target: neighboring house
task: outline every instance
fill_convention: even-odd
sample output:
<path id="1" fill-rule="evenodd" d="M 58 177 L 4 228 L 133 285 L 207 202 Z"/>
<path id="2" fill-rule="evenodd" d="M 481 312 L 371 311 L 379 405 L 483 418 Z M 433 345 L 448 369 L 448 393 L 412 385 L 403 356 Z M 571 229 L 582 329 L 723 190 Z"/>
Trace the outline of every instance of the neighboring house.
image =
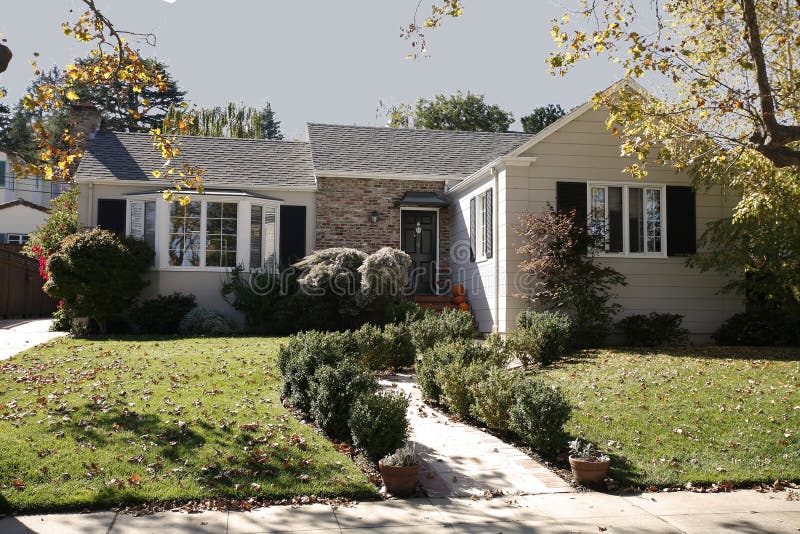
<path id="1" fill-rule="evenodd" d="M 37 204 L 32 203 L 21 199 L 0 203 L 0 244 L 10 244 L 21 245 L 28 241 L 28 234 L 43 224 L 47 219 L 49 214 L 49 210 Z"/>
<path id="2" fill-rule="evenodd" d="M 69 184 L 52 182 L 38 177 L 14 177 L 12 165 L 5 153 L 0 150 L 0 204 L 17 200 L 23 200 L 46 208 L 50 208 L 50 201 L 63 191 L 69 188 Z"/>
<path id="3" fill-rule="evenodd" d="M 586 104 L 537 134 L 413 130 L 316 124 L 308 124 L 309 142 L 182 137 L 182 158 L 205 169 L 205 194 L 189 193 L 192 201 L 186 208 L 163 200 L 161 193 L 171 182 L 153 177 L 151 171 L 164 165 L 148 134 L 100 132 L 97 111 L 83 105 L 72 110 L 83 115 L 74 119 L 92 138 L 77 173 L 80 222 L 143 238 L 155 248 L 156 258 L 147 295 L 180 291 L 195 294 L 201 306 L 228 309 L 219 292 L 220 282 L 232 267 L 277 269 L 323 247 L 344 246 L 371 252 L 383 246 L 401 247 L 413 258 L 415 293 L 447 292 L 451 282 L 464 284 L 481 332 L 513 330 L 515 317 L 527 305 L 518 295 L 529 290 L 518 269 L 520 240 L 515 232 L 521 214 L 545 210 L 545 206 L 576 209 L 598 231 L 606 231 L 608 244 L 601 260 L 625 273 L 629 284 L 618 291 L 625 314 L 654 311 L 681 313 L 690 332 L 705 338 L 730 315 L 743 309 L 740 299 L 718 293 L 727 280 L 714 273 L 700 273 L 684 265 L 706 223 L 725 215 L 735 202 L 718 189 L 693 193 L 687 176 L 665 169 L 652 169 L 646 182 L 635 181 L 620 171 L 626 165 L 615 138 L 606 131 L 604 113 Z"/>

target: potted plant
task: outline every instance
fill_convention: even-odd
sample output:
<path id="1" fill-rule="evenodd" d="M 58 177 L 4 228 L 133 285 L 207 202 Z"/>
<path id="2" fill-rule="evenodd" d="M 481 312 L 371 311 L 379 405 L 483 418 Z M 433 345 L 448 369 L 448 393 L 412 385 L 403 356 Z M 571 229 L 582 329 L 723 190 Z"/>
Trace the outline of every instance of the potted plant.
<path id="1" fill-rule="evenodd" d="M 419 462 L 413 449 L 407 445 L 398 449 L 393 453 L 378 461 L 380 472 L 385 484 L 387 492 L 399 497 L 408 496 L 414 493 L 419 473 Z"/>
<path id="2" fill-rule="evenodd" d="M 610 457 L 598 451 L 592 443 L 586 442 L 577 437 L 575 440 L 569 442 L 570 450 L 569 461 L 574 477 L 577 482 L 588 485 L 602 483 L 607 476 L 610 464 Z"/>

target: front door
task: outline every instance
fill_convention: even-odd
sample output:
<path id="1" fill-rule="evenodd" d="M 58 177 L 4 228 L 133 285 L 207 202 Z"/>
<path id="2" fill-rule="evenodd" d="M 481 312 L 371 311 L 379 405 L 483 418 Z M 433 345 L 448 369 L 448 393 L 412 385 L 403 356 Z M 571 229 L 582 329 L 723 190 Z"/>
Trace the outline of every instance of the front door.
<path id="1" fill-rule="evenodd" d="M 436 292 L 436 257 L 438 236 L 437 231 L 437 211 L 403 210 L 401 214 L 401 248 L 411 257 L 412 263 L 410 273 L 410 289 L 415 294 L 430 294 Z"/>

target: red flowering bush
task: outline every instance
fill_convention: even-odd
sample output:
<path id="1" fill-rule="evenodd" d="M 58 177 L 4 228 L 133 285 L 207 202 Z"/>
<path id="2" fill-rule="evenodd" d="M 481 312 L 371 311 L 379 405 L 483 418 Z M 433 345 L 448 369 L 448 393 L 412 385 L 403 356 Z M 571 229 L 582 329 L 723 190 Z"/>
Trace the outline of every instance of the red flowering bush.
<path id="1" fill-rule="evenodd" d="M 59 248 L 65 238 L 78 231 L 78 189 L 71 189 L 62 193 L 52 200 L 50 215 L 45 223 L 30 234 L 29 239 L 23 249 L 25 254 L 38 260 L 40 275 L 47 281 L 47 261 Z"/>

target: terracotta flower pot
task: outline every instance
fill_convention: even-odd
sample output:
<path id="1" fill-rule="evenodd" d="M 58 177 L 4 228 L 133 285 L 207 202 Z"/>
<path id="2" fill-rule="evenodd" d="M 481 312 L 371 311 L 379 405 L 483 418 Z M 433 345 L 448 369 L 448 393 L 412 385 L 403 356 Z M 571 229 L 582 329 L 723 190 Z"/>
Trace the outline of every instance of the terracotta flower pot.
<path id="1" fill-rule="evenodd" d="M 417 483 L 419 472 L 419 465 L 405 467 L 384 465 L 382 459 L 379 463 L 379 470 L 386 486 L 387 492 L 399 497 L 409 496 L 413 494 Z"/>
<path id="2" fill-rule="evenodd" d="M 590 485 L 602 483 L 607 476 L 610 464 L 610 459 L 603 461 L 587 461 L 570 456 L 569 461 L 573 474 L 577 482 Z"/>

